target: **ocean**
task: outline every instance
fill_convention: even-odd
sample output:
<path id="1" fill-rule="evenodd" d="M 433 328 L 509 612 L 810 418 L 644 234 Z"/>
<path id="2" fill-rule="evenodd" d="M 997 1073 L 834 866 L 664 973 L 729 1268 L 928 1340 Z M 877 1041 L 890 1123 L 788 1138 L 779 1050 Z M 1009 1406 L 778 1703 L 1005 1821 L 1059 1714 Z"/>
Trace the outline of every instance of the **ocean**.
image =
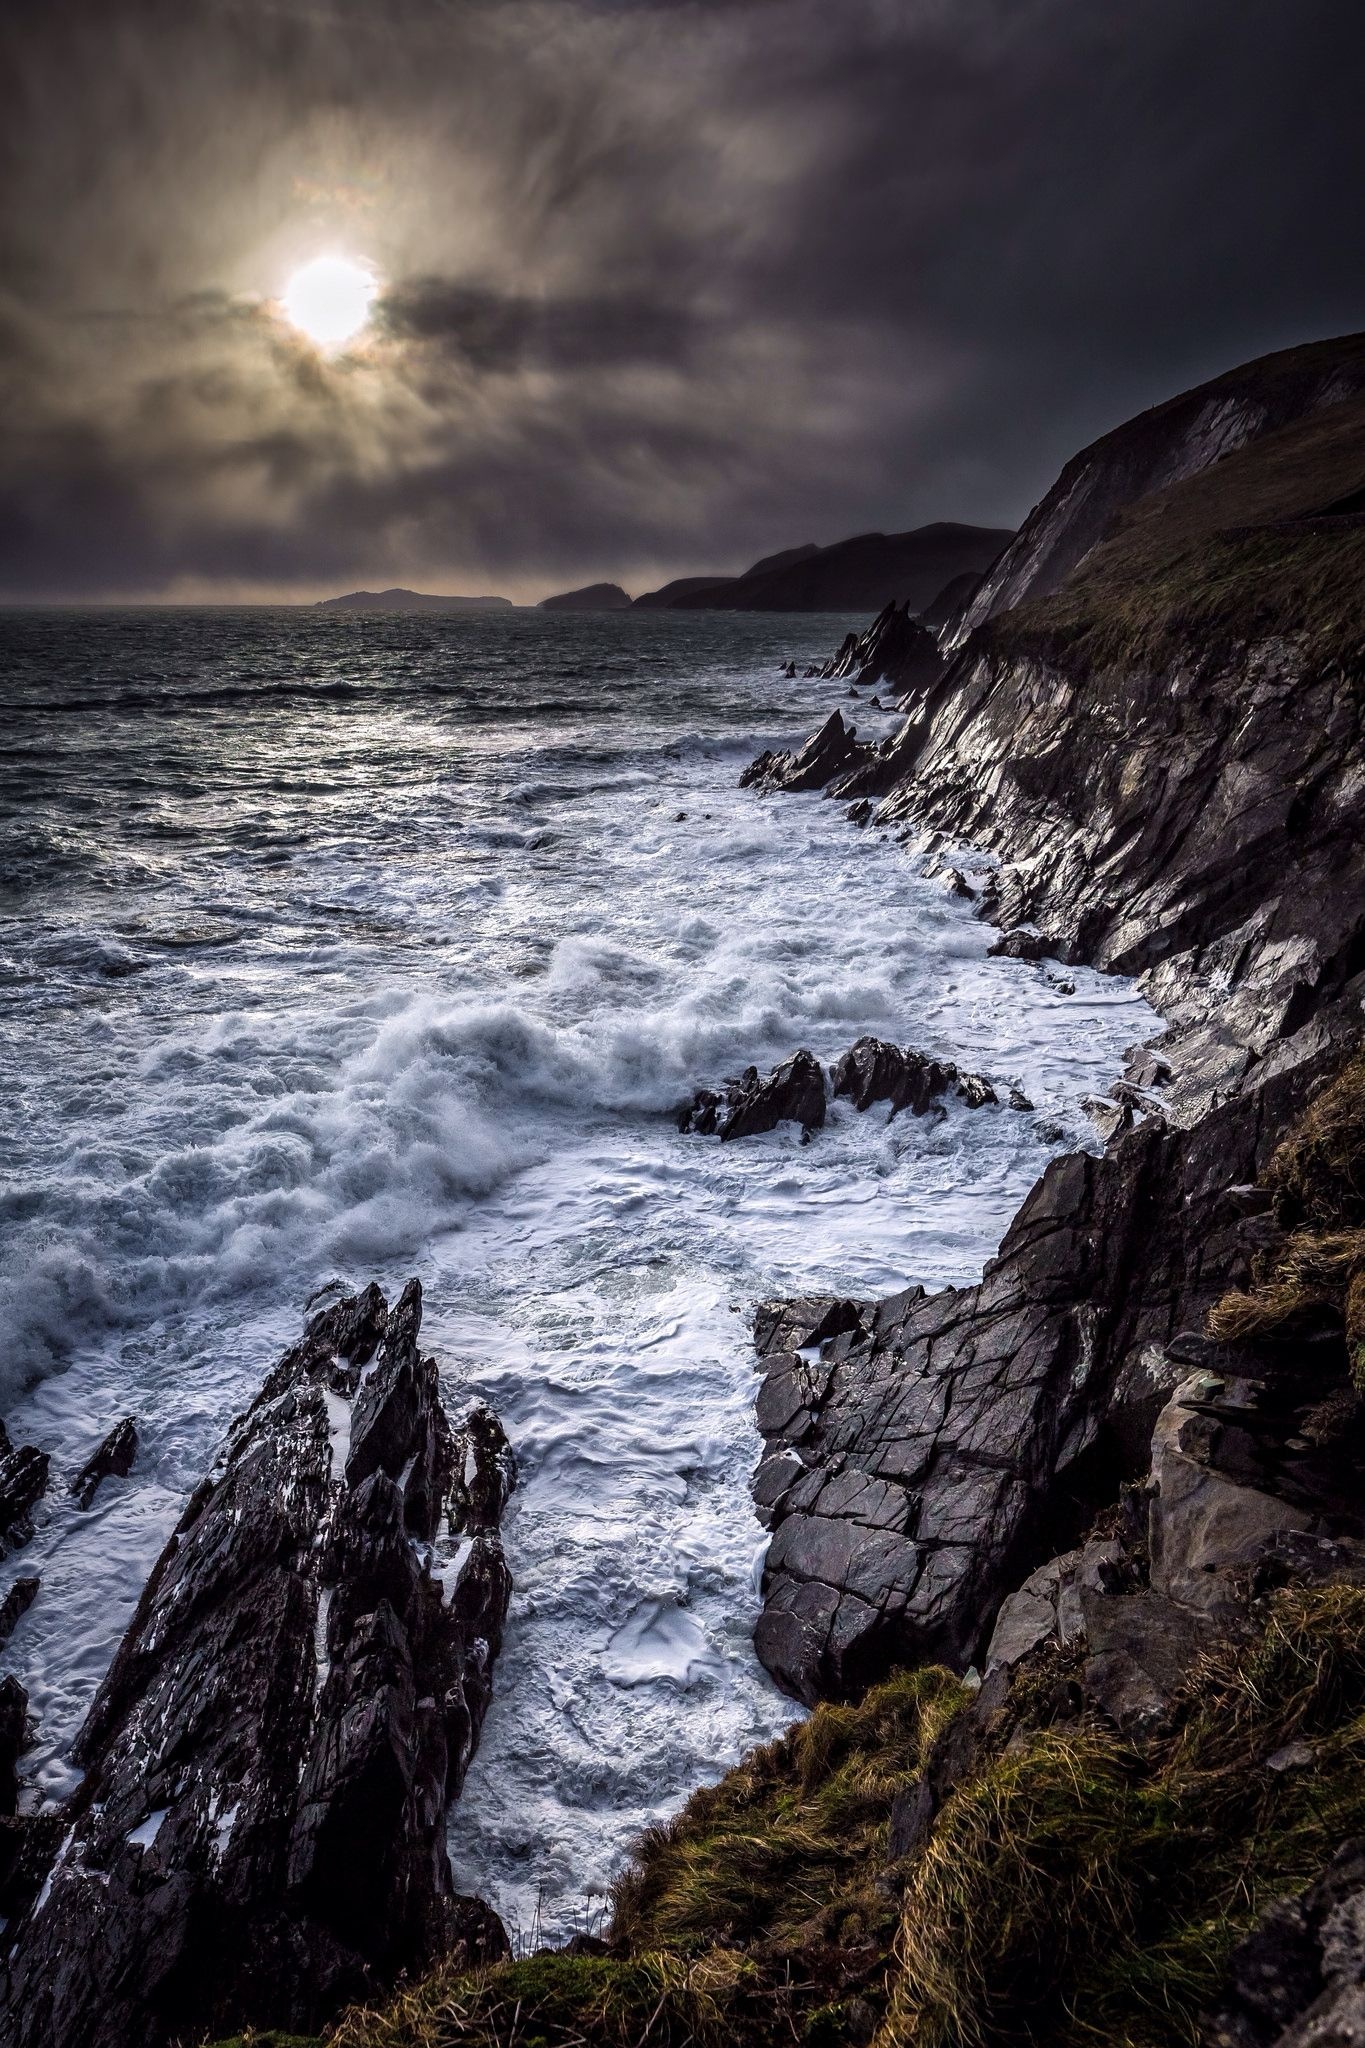
<path id="1" fill-rule="evenodd" d="M 516 1588 L 493 1706 L 449 1835 L 457 1884 L 484 1893 L 522 1942 L 593 1926 L 632 1837 L 794 1717 L 751 1650 L 764 1544 L 747 1492 L 758 1451 L 749 1316 L 757 1299 L 800 1291 L 878 1292 L 972 1281 L 1052 1152 L 1096 1140 L 1080 1107 L 1155 1020 L 1130 984 L 987 956 L 992 932 L 889 834 L 856 829 L 821 796 L 763 798 L 736 785 L 757 750 L 802 739 L 837 701 L 865 732 L 895 727 L 835 684 L 786 679 L 864 620 L 732 614 L 343 615 L 267 608 L 0 614 L 0 1406 L 14 1439 L 50 1450 L 55 1473 L 34 1541 L 0 1566 L 0 1586 L 36 1570 L 43 1588 L 0 1661 L 27 1685 L 37 1726 L 32 1798 L 71 1788 L 70 1745 L 156 1555 L 223 1435 L 327 1283 L 424 1283 L 425 1331 L 454 1414 L 483 1397 L 503 1418 L 521 1470 L 505 1533 Z M 731 1145 L 677 1132 L 674 1111 L 696 1088 L 805 1046 L 829 1060 L 867 1031 L 945 1055 L 1022 1088 L 1036 1107 L 896 1118 L 841 1106 L 808 1146 L 793 1127 Z M 62 1482 L 124 1413 L 141 1433 L 136 1468 L 80 1513 Z"/>

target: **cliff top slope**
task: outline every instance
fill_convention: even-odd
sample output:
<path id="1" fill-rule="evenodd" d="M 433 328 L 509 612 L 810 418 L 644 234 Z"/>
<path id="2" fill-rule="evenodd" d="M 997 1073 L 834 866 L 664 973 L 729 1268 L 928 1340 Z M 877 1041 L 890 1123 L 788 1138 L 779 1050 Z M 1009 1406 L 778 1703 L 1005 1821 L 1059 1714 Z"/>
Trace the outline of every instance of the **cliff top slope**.
<path id="1" fill-rule="evenodd" d="M 1338 405 L 1365 391 L 1365 333 L 1306 344 L 1257 358 L 1129 419 L 1074 455 L 992 568 L 949 636 L 949 645 L 960 645 L 972 630 L 1023 602 L 1055 593 L 1092 549 L 1109 538 L 1121 513 L 1139 500 L 1208 469 L 1236 450 L 1311 414 Z"/>
<path id="2" fill-rule="evenodd" d="M 1183 639 L 1248 643 L 1276 635 L 1301 636 L 1316 659 L 1350 661 L 1365 641 L 1365 395 L 1313 411 L 1229 454 L 1208 468 L 1144 497 L 1118 515 L 1110 537 L 1088 554 L 1057 591 L 999 615 L 986 628 L 990 644 L 1004 651 L 1043 654 L 1072 670 L 1122 659 L 1158 658 Z"/>

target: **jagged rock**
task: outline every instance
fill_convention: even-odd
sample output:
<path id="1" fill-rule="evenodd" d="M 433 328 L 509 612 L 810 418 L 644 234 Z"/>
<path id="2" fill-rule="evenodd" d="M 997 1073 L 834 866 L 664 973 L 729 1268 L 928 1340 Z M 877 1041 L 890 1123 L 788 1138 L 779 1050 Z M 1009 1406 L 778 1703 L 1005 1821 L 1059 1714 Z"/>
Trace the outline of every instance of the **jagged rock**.
<path id="1" fill-rule="evenodd" d="M 1045 935 L 1025 929 L 1017 929 L 1005 933 L 988 947 L 988 957 L 1000 957 L 1029 962 L 1035 962 L 1051 955 L 1055 949 Z"/>
<path id="2" fill-rule="evenodd" d="M 794 793 L 821 788 L 835 776 L 864 760 L 870 751 L 858 743 L 854 726 L 846 725 L 837 708 L 818 732 L 797 751 L 767 751 L 745 769 L 740 778 L 740 787 L 757 786 L 767 790 L 780 790 Z"/>
<path id="3" fill-rule="evenodd" d="M 1106 1504 L 1117 1478 L 1146 1476 L 1155 1421 L 1183 1374 L 1167 1365 L 1164 1347 L 1175 1333 L 1192 1330 L 1246 1262 L 1223 1197 L 1229 1182 L 1252 1182 L 1332 1057 L 1278 1074 L 1217 1108 L 1192 1132 L 1145 1122 L 1102 1157 L 1076 1153 L 1053 1162 L 1025 1202 L 979 1286 L 892 1298 L 825 1339 L 822 1361 L 831 1365 L 822 1393 L 815 1377 L 796 1417 L 799 1439 L 778 1429 L 768 1440 L 762 1507 L 773 1528 L 756 1643 L 768 1670 L 798 1698 L 847 1695 L 897 1663 L 942 1656 L 962 1666 L 981 1653 L 1001 1598 L 1062 1545 L 1066 1517 Z M 1293 1403 L 1305 1409 L 1323 1390 L 1311 1367 L 1297 1354 L 1281 1437 L 1294 1441 Z M 1275 1484 L 1290 1483 L 1297 1452 L 1276 1451 Z M 765 1349 L 802 1348 L 773 1338 L 777 1318 L 768 1311 Z"/>
<path id="4" fill-rule="evenodd" d="M 138 1446 L 136 1424 L 132 1417 L 124 1417 L 109 1433 L 91 1457 L 72 1480 L 70 1490 L 83 1510 L 90 1507 L 103 1480 L 111 1476 L 126 1477 L 132 1469 Z"/>
<path id="5" fill-rule="evenodd" d="M 760 1303 L 754 1313 L 754 1345 L 760 1359 L 780 1351 L 797 1351 L 820 1346 L 839 1335 L 868 1337 L 874 1328 L 874 1305 L 843 1297 L 811 1296 Z M 915 1298 L 923 1297 L 923 1288 L 913 1290 Z"/>
<path id="6" fill-rule="evenodd" d="M 837 680 L 853 677 L 861 685 L 889 681 L 902 697 L 924 690 L 941 676 L 945 664 L 934 635 L 910 611 L 908 605 L 892 602 L 887 604 L 863 635 L 848 633 L 835 656 L 815 673 L 824 679 Z"/>
<path id="7" fill-rule="evenodd" d="M 1127 1056 L 1124 1071 L 1124 1079 L 1142 1090 L 1149 1090 L 1162 1085 L 1171 1078 L 1172 1070 L 1169 1062 L 1148 1047 L 1135 1047 Z"/>
<path id="8" fill-rule="evenodd" d="M 1208 2048 L 1354 2048 L 1365 2036 L 1365 1843 L 1353 1839 L 1343 1844 L 1320 1878 L 1298 1897 L 1277 1902 L 1264 1913 L 1255 1929 L 1234 1951 L 1226 1968 L 1226 1991 L 1199 2035 Z"/>
<path id="9" fill-rule="evenodd" d="M 1314 1515 L 1217 1468 L 1218 1440 L 1228 1426 L 1206 1412 L 1210 1395 L 1227 1395 L 1230 1382 L 1203 1371 L 1184 1381 L 1159 1416 L 1153 1438 L 1149 1545 L 1152 1587 L 1187 1606 L 1218 1614 L 1237 1605 L 1232 1575 L 1250 1569 L 1279 1532 L 1311 1532 Z M 1246 1401 L 1242 1413 L 1249 1414 L 1255 1404 Z"/>
<path id="10" fill-rule="evenodd" d="M 723 1094 L 710 1090 L 699 1090 L 690 1105 L 679 1114 L 679 1130 L 718 1136 L 724 1141 L 768 1132 L 784 1121 L 797 1122 L 806 1134 L 823 1126 L 826 1114 L 825 1078 L 823 1069 L 810 1052 L 802 1049 L 788 1057 L 765 1078 L 751 1065 L 740 1078 L 726 1082 Z"/>
<path id="11" fill-rule="evenodd" d="M 14 1816 L 18 1803 L 18 1758 L 26 1742 L 28 1710 L 28 1694 L 14 1674 L 8 1674 L 0 1679 L 0 1816 Z"/>
<path id="12" fill-rule="evenodd" d="M 370 1997 L 461 1941 L 475 1957 L 506 1945 L 487 1907 L 454 1895 L 444 1838 L 446 1802 L 459 1787 L 485 1703 L 510 1583 L 488 1515 L 506 1490 L 507 1454 L 491 1417 L 470 1425 L 458 1447 L 443 1413 L 435 1362 L 417 1351 L 421 1293 L 414 1280 L 391 1309 L 375 1286 L 316 1315 L 238 1423 L 163 1552 L 75 1747 L 85 1777 L 65 1816 L 66 1831 L 48 1882 L 18 1933 L 1 2036 L 9 2048 L 154 2048 L 249 2025 L 315 2031 L 347 2001 Z M 441 1525 L 458 1449 L 465 1458 L 460 1511 L 448 1531 Z"/>
<path id="13" fill-rule="evenodd" d="M 1106 1144 L 1132 1127 L 1134 1119 L 1131 1105 L 1098 1097 L 1084 1097 L 1081 1106 L 1094 1126 L 1100 1137 Z"/>
<path id="14" fill-rule="evenodd" d="M 961 1071 L 951 1062 L 940 1061 L 914 1049 L 903 1050 L 883 1040 L 868 1036 L 860 1039 L 836 1064 L 831 1074 L 833 1096 L 850 1098 L 857 1110 L 864 1111 L 877 1101 L 890 1101 L 892 1117 L 907 1108 L 915 1115 L 924 1115 L 935 1101 L 951 1090 L 974 1109 L 999 1101 L 993 1086 L 985 1077 Z M 1019 1105 L 1027 1107 L 1026 1098 L 1019 1097 Z"/>
<path id="15" fill-rule="evenodd" d="M 15 1580 L 0 1602 L 0 1648 L 8 1642 L 17 1624 L 32 1603 L 40 1588 L 40 1579 L 36 1576 L 21 1576 Z"/>
<path id="16" fill-rule="evenodd" d="M 0 1556 L 28 1543 L 34 1533 L 32 1510 L 46 1490 L 50 1461 L 47 1454 L 31 1446 L 11 1448 L 6 1434 L 0 1457 Z"/>

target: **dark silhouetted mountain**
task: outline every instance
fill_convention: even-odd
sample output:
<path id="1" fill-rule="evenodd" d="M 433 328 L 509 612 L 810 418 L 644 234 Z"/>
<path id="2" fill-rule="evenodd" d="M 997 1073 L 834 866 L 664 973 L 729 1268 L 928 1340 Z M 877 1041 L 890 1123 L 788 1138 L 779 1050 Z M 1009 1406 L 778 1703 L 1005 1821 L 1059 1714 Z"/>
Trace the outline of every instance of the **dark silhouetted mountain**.
<path id="1" fill-rule="evenodd" d="M 931 602 L 952 578 L 984 571 L 1013 537 L 1009 529 L 991 529 L 939 522 L 903 534 L 865 534 L 823 548 L 808 544 L 763 559 L 739 577 L 728 579 L 686 579 L 638 602 L 665 608 L 813 612 L 881 611 L 887 603 L 908 604 L 915 613 Z"/>
<path id="2" fill-rule="evenodd" d="M 617 584 L 606 582 L 599 582 L 563 593 L 553 595 L 541 601 L 539 608 L 555 611 L 606 611 L 630 608 L 631 601 L 627 593 Z"/>
<path id="3" fill-rule="evenodd" d="M 1255 440 L 1365 390 L 1365 335 L 1357 334 L 1305 345 L 1258 358 L 1130 419 L 1074 456 L 987 576 L 944 644 L 957 645 L 987 620 L 1026 601 L 1052 596 L 1093 548 L 1110 537 L 1128 506 L 1198 474 Z"/>
<path id="4" fill-rule="evenodd" d="M 501 596 L 489 595 L 472 597 L 455 595 L 427 594 L 399 587 L 377 592 L 362 590 L 318 601 L 316 609 L 339 611 L 413 612 L 418 611 L 471 611 L 513 608 L 511 600 Z"/>
<path id="5" fill-rule="evenodd" d="M 681 597 L 692 595 L 704 589 L 717 590 L 735 581 L 733 577 L 692 576 L 675 579 L 656 590 L 642 594 L 633 601 L 635 608 L 656 609 L 672 609 Z"/>

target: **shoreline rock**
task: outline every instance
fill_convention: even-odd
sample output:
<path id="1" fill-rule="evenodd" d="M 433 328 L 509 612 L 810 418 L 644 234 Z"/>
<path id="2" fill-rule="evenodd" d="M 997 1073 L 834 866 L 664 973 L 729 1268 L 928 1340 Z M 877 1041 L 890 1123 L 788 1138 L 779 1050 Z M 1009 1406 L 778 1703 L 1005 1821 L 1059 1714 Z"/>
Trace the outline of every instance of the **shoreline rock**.
<path id="1" fill-rule="evenodd" d="M 162 1554 L 75 1746 L 85 1779 L 63 1815 L 63 1840 L 36 1903 L 17 1929 L 0 2037 L 15 2048 L 160 2048 L 248 2025 L 314 2031 L 348 2002 L 372 1997 L 462 1943 L 471 1960 L 504 1952 L 505 1936 L 487 1906 L 455 1895 L 445 1845 L 445 1808 L 460 1786 L 487 1702 L 511 1584 L 495 1528 L 513 1472 L 505 1438 L 486 1410 L 452 1433 L 441 1402 L 436 1362 L 418 1351 L 421 1293 L 414 1280 L 391 1308 L 376 1286 L 316 1314 L 237 1423 Z"/>

